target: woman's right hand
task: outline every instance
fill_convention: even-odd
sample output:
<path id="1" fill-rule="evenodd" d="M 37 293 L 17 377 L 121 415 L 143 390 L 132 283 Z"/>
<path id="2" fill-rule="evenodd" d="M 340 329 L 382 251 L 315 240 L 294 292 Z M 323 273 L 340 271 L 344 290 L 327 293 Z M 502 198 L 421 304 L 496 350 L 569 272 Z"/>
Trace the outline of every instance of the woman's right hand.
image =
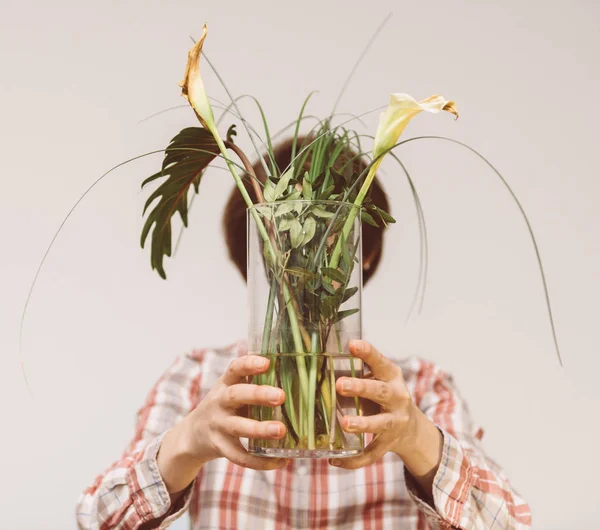
<path id="1" fill-rule="evenodd" d="M 246 378 L 264 373 L 269 369 L 269 359 L 260 356 L 246 355 L 231 362 L 226 372 L 194 410 L 166 434 L 161 444 L 157 459 L 160 472 L 170 493 L 174 494 L 183 490 L 191 483 L 203 465 L 208 461 L 223 457 L 240 466 L 262 470 L 270 470 L 286 466 L 287 460 L 253 456 L 249 454 L 240 442 L 239 438 L 270 439 L 282 439 L 286 433 L 285 425 L 277 421 L 259 421 L 250 419 L 239 414 L 250 405 L 256 405 L 273 407 L 281 405 L 285 399 L 285 393 L 279 388 L 245 383 Z"/>

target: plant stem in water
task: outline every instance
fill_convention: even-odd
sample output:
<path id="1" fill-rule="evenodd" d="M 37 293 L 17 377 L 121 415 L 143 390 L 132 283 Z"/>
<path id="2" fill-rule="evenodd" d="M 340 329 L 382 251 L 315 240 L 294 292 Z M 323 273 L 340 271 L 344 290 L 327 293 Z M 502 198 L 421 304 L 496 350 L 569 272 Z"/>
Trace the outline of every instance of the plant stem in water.
<path id="1" fill-rule="evenodd" d="M 308 436 L 308 450 L 315 450 L 315 419 L 317 375 L 318 369 L 318 358 L 317 354 L 318 346 L 318 335 L 316 331 L 313 330 L 311 344 L 310 369 L 307 406 Z"/>
<path id="2" fill-rule="evenodd" d="M 330 412 L 331 416 L 330 421 L 329 439 L 330 447 L 335 443 L 336 431 L 336 411 L 337 405 L 336 401 L 337 397 L 336 389 L 335 370 L 333 356 L 329 357 L 330 368 L 329 372 L 330 372 L 331 407 Z"/>

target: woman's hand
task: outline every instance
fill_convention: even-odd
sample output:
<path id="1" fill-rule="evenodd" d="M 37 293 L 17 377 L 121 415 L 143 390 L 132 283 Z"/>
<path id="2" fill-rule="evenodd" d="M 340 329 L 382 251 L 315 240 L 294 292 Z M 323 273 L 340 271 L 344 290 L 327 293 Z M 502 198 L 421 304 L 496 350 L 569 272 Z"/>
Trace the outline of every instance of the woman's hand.
<path id="1" fill-rule="evenodd" d="M 431 494 L 432 482 L 440 462 L 442 445 L 442 435 L 435 425 L 422 413 L 414 403 L 407 388 L 400 368 L 365 341 L 351 341 L 350 350 L 354 356 L 363 360 L 370 368 L 373 378 L 363 379 L 344 377 L 339 378 L 336 385 L 337 392 L 344 396 L 364 398 L 379 405 L 380 409 L 376 414 L 369 416 L 345 416 L 341 424 L 343 429 L 350 433 L 374 433 L 375 437 L 362 454 L 355 457 L 331 460 L 332 465 L 348 469 L 356 469 L 377 461 L 390 451 L 396 453 L 426 493 Z"/>
<path id="2" fill-rule="evenodd" d="M 263 470 L 277 469 L 286 465 L 287 460 L 251 456 L 241 444 L 239 438 L 278 439 L 285 437 L 286 429 L 283 423 L 275 421 L 258 421 L 250 419 L 239 413 L 249 405 L 256 405 L 273 407 L 281 405 L 286 398 L 282 389 L 245 383 L 247 377 L 253 376 L 266 372 L 269 366 L 269 359 L 259 356 L 248 356 L 235 359 L 229 366 L 226 372 L 194 410 L 164 436 L 158 455 L 158 465 L 169 492 L 174 493 L 185 489 L 192 481 L 206 462 L 223 457 L 240 466 Z"/>

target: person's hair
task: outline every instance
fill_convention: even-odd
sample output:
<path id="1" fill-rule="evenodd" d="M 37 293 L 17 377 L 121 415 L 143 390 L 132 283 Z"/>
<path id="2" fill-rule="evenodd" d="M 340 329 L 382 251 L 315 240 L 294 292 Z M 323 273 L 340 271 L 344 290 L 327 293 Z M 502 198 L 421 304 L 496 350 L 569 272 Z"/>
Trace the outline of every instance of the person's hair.
<path id="1" fill-rule="evenodd" d="M 223 216 L 223 225 L 229 256 L 246 281 L 247 277 L 246 205 L 238 189 L 234 188 L 228 199 Z M 365 283 L 371 278 L 378 266 L 382 255 L 383 237 L 385 226 L 381 221 L 378 227 L 362 222 L 363 283 Z M 274 156 L 275 162 L 280 171 L 284 171 L 290 164 L 292 149 L 292 140 L 290 139 L 281 143 L 274 148 Z M 376 177 L 370 189 L 370 198 L 375 206 L 389 212 L 389 206 L 387 197 Z M 357 157 L 355 153 L 348 148 L 338 159 L 342 165 L 354 158 L 352 171 L 359 175 L 367 167 L 365 161 Z M 261 162 L 257 161 L 253 166 L 253 170 L 262 183 L 266 181 L 266 175 Z M 253 201 L 257 200 L 249 178 L 244 179 L 245 186 Z M 301 146 L 306 138 L 298 138 L 297 145 Z M 307 170 L 311 160 L 306 160 Z"/>

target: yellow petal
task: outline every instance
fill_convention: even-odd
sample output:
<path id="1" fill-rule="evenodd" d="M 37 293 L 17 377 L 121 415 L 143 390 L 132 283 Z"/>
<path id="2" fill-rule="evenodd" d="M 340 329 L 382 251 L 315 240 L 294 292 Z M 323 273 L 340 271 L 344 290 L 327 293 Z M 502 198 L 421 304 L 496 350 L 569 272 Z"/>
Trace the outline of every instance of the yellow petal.
<path id="1" fill-rule="evenodd" d="M 444 110 L 453 114 L 458 118 L 458 113 L 453 101 L 447 101 L 440 95 L 434 95 L 424 100 L 418 102 L 406 94 L 396 93 L 390 95 L 390 102 L 388 107 L 381 115 L 377 131 L 374 142 L 373 153 L 374 157 L 378 156 L 382 153 L 396 144 L 405 127 L 412 118 L 423 111 L 434 113 L 438 113 Z"/>
<path id="2" fill-rule="evenodd" d="M 209 130 L 214 124 L 214 118 L 211 105 L 210 106 L 200 73 L 199 64 L 203 44 L 207 34 L 207 27 L 205 23 L 203 29 L 203 33 L 201 37 L 190 50 L 188 54 L 188 59 L 183 80 L 179 85 L 182 89 L 182 94 L 188 101 L 195 111 L 203 126 Z"/>

